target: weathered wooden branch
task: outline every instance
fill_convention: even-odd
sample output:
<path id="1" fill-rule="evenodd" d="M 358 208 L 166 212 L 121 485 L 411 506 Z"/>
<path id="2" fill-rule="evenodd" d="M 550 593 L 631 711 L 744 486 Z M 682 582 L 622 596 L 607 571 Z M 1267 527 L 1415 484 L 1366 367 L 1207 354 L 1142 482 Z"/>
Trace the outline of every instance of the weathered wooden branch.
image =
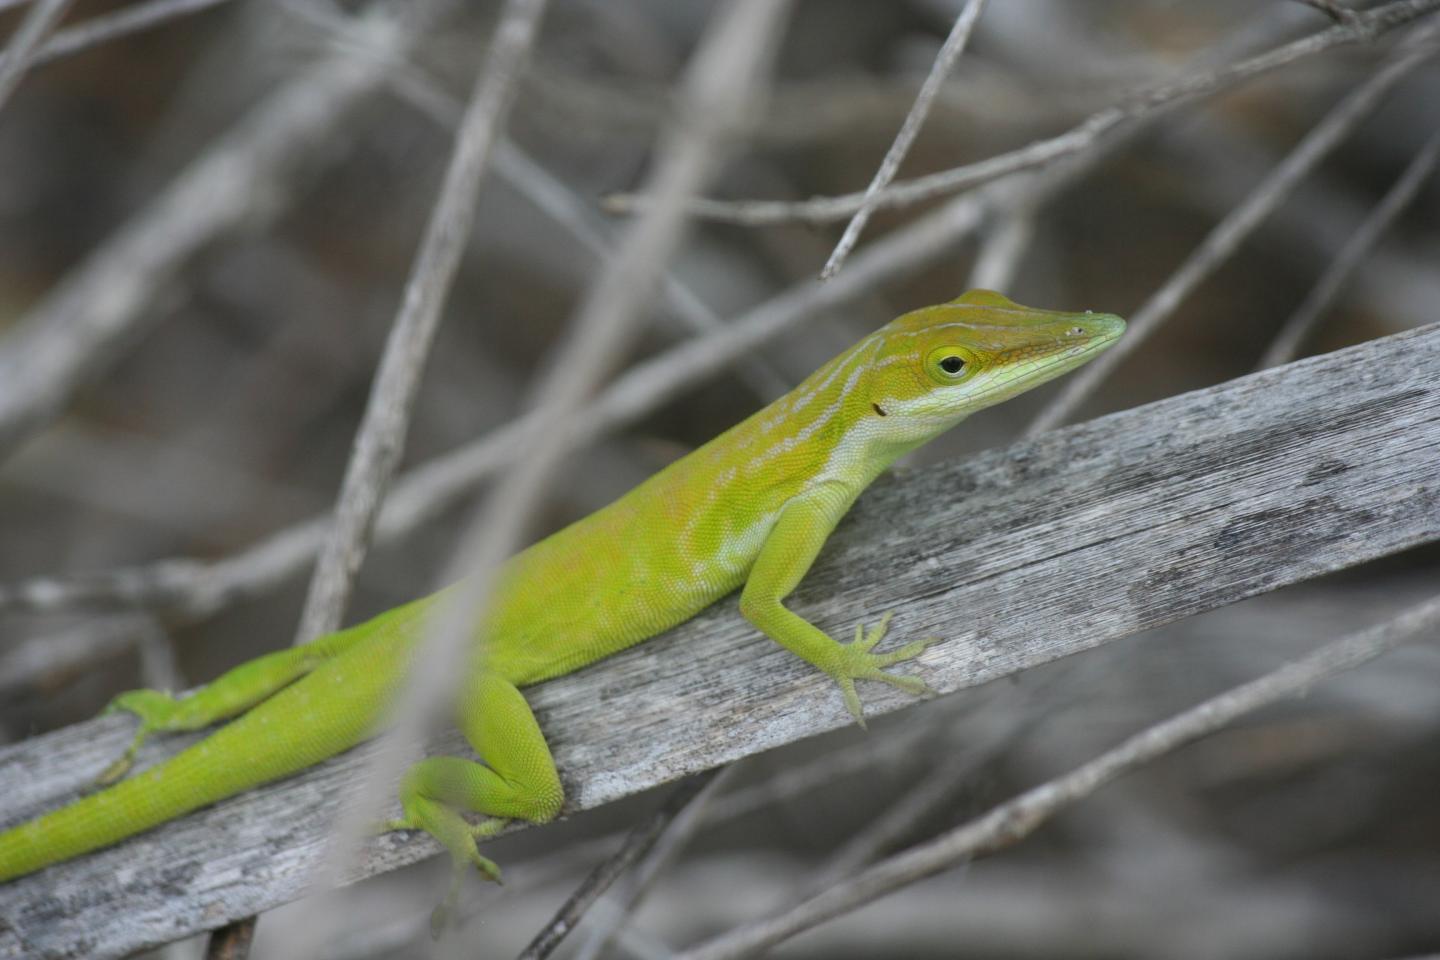
<path id="1" fill-rule="evenodd" d="M 920 658 L 926 678 L 942 693 L 973 686 L 1145 629 L 1440 537 L 1440 326 L 1433 325 L 1107 417 L 1010 447 L 885 480 L 859 502 L 793 600 L 795 608 L 840 635 L 894 607 L 897 638 L 936 634 L 948 638 Z M 754 632 L 725 601 L 687 625 L 581 673 L 537 687 L 530 697 L 553 745 L 575 811 L 845 724 L 848 716 L 826 680 Z M 0 958 L 111 957 L 196 932 L 296 898 L 328 825 L 363 761 L 358 750 L 288 781 L 237 797 L 128 843 L 0 887 Z M 9 823 L 72 796 L 124 747 L 129 721 L 108 716 L 0 751 L 0 815 Z M 393 835 L 373 842 L 355 876 L 396 868 L 436 852 L 428 841 Z M 872 715 L 907 706 L 905 696 L 876 686 L 862 691 Z M 436 743 L 437 751 L 466 753 L 457 736 Z M 146 762 L 176 748 L 174 740 L 146 751 Z"/>

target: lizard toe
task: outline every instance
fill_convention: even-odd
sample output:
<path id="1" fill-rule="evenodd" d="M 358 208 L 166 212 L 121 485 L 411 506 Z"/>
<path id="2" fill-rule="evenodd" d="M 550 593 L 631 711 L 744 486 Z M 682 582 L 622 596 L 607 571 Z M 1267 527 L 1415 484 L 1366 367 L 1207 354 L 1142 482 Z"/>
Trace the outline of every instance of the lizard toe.
<path id="1" fill-rule="evenodd" d="M 857 624 L 855 641 L 850 646 L 857 651 L 867 653 L 874 649 L 886 636 L 894 611 L 888 611 L 883 614 L 878 622 L 867 631 L 863 628 L 863 624 Z"/>
<path id="2" fill-rule="evenodd" d="M 908 643 L 896 650 L 875 656 L 874 661 L 876 666 L 884 667 L 915 658 L 927 648 L 937 642 L 938 638 L 926 638 Z"/>
<path id="3" fill-rule="evenodd" d="M 908 675 L 895 674 L 882 671 L 877 671 L 867 678 L 884 682 L 914 696 L 925 696 L 932 695 L 936 692 L 921 678 Z"/>

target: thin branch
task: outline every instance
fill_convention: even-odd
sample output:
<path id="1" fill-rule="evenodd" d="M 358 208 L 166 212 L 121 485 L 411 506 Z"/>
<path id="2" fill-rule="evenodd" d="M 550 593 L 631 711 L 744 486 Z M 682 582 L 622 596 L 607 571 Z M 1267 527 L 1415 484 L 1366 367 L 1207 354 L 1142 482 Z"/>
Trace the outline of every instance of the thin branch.
<path id="1" fill-rule="evenodd" d="M 854 834 L 829 856 L 806 887 L 806 897 L 827 889 L 856 874 L 880 856 L 893 849 L 913 833 L 917 825 L 952 804 L 956 794 L 982 764 L 1000 751 L 998 746 L 987 752 L 958 753 L 943 762 L 919 783 L 906 789 L 891 805 Z"/>
<path id="2" fill-rule="evenodd" d="M 1389 30 L 1440 8 L 1440 0 L 1396 0 L 1361 15 L 1355 24 L 1334 26 L 1254 57 L 1227 66 L 1194 72 L 1125 98 L 1123 102 L 1097 112 L 1065 133 L 983 161 L 894 184 L 871 199 L 876 210 L 901 207 L 968 189 L 994 179 L 1041 166 L 1094 147 L 1128 121 L 1152 117 L 1199 98 L 1221 92 L 1261 74 L 1340 46 L 1366 42 Z M 849 217 L 862 207 L 864 193 L 797 201 L 726 201 L 698 198 L 690 211 L 698 217 L 748 226 L 793 222 L 824 223 Z M 648 202 L 641 194 L 617 194 L 606 198 L 605 207 L 616 214 L 632 212 Z"/>
<path id="3" fill-rule="evenodd" d="M 676 859 L 699 829 L 711 825 L 706 816 L 711 801 L 745 763 L 741 762 L 702 773 L 704 783 L 661 829 L 660 834 L 631 873 L 630 882 L 617 892 L 611 909 L 602 913 L 595 922 L 597 928 L 575 954 L 574 960 L 600 960 L 619 937 L 623 938 L 633 916 L 652 889 L 655 881 Z M 582 914 L 576 913 L 570 927 L 574 926 Z"/>
<path id="4" fill-rule="evenodd" d="M 1304 177 L 1313 171 L 1358 125 L 1370 116 L 1377 103 L 1401 80 L 1436 53 L 1440 22 L 1440 18 L 1421 27 L 1413 36 L 1414 44 L 1406 54 L 1384 65 L 1334 107 L 1256 187 L 1253 191 L 1215 226 L 1198 247 L 1130 319 L 1125 335 L 1109 350 L 1072 377 L 1027 428 L 1026 435 L 1033 435 L 1060 425 L 1100 386 L 1113 370 L 1169 318 L 1189 294 L 1210 276 L 1287 197 Z"/>
<path id="5" fill-rule="evenodd" d="M 251 112 L 186 169 L 166 189 L 97 248 L 0 339 L 0 458 L 59 413 L 78 387 L 166 314 L 151 308 L 153 297 L 201 247 L 222 235 L 274 216 L 283 208 L 302 161 L 321 147 L 358 102 L 382 83 L 388 60 L 337 55 L 323 60 Z M 375 47 L 401 55 L 447 0 L 406 5 L 398 18 L 368 20 Z"/>
<path id="6" fill-rule="evenodd" d="M 1296 356 L 1301 346 L 1333 304 L 1346 283 L 1403 210 L 1408 207 L 1440 161 L 1440 131 L 1436 131 L 1415 156 L 1392 186 L 1341 248 L 1304 301 L 1286 321 L 1258 363 L 1257 369 L 1264 369 L 1288 362 Z"/>
<path id="7" fill-rule="evenodd" d="M 512 143 L 503 143 L 497 156 L 497 171 L 528 199 L 558 223 L 569 229 L 574 237 L 603 263 L 614 246 L 614 230 L 572 191 Z M 726 324 L 673 270 L 667 270 L 661 279 L 661 291 L 679 325 L 695 335 L 706 335 L 722 330 Z M 763 355 L 744 355 L 736 359 L 736 374 L 758 397 L 767 402 L 787 392 L 793 384 Z"/>
<path id="8" fill-rule="evenodd" d="M 708 793 L 707 789 L 726 768 L 717 768 L 691 776 L 672 791 L 663 806 L 646 821 L 629 834 L 622 846 L 609 858 L 597 866 L 567 900 L 553 918 L 518 955 L 517 960 L 545 960 L 581 921 L 588 910 L 619 878 L 649 853 L 676 822 L 699 800 Z"/>
<path id="9" fill-rule="evenodd" d="M 1363 664 L 1413 638 L 1440 629 L 1440 597 L 1411 608 L 1390 621 L 1330 643 L 1310 655 L 1221 694 L 1137 734 L 1067 774 L 1029 790 L 984 815 L 931 841 L 888 859 L 778 915 L 732 931 L 679 955 L 678 960 L 731 960 L 773 946 L 802 931 L 889 894 L 902 887 L 1023 840 L 1058 813 L 1084 799 L 1109 782 L 1213 732 L 1258 709 L 1303 694 L 1320 681 Z"/>
<path id="10" fill-rule="evenodd" d="M 1338 23 L 1346 25 L 1356 24 L 1360 15 L 1355 11 L 1347 7 L 1337 0 L 1295 0 L 1295 1 L 1311 7 L 1323 13 Z"/>
<path id="11" fill-rule="evenodd" d="M 943 758 L 937 763 L 932 761 L 923 780 L 905 789 L 889 807 L 873 817 L 827 858 L 788 902 L 800 901 L 845 879 L 889 851 L 898 847 L 923 822 L 942 810 L 977 769 L 1012 748 L 1035 718 L 1035 713 L 1015 706 L 1020 700 L 1051 703 L 1056 701 L 1045 696 L 1054 679 L 1028 684 L 1028 695 L 1011 694 L 997 701 L 993 699 L 976 709 L 963 700 L 916 717 L 909 731 L 930 741 L 918 749 L 924 756 Z"/>
<path id="12" fill-rule="evenodd" d="M 376 518 L 402 454 L 422 376 L 445 303 L 474 224 L 476 203 L 490 157 L 505 125 L 520 76 L 526 71 L 544 3 L 511 5 L 497 27 L 456 137 L 453 153 L 408 280 L 402 303 L 391 329 L 339 494 L 333 522 L 321 551 L 294 641 L 302 644 L 338 628 L 370 540 Z"/>
<path id="13" fill-rule="evenodd" d="M 4 107 L 14 89 L 34 62 L 41 43 L 63 16 L 72 0 L 37 0 L 34 6 L 27 12 L 0 62 L 0 110 Z"/>
<path id="14" fill-rule="evenodd" d="M 935 731 L 924 725 L 908 725 L 902 728 L 869 735 L 862 742 L 824 753 L 795 766 L 791 766 L 761 782 L 726 793 L 708 805 L 705 820 L 707 827 L 713 827 L 784 803 L 842 779 L 877 768 L 893 771 L 921 751 Z"/>
<path id="15" fill-rule="evenodd" d="M 170 21 L 226 3 L 231 0 L 147 0 L 147 2 L 135 3 L 109 13 L 93 17 L 57 32 L 41 47 L 34 59 L 34 65 L 44 65 L 111 41 L 162 25 Z"/>
<path id="16" fill-rule="evenodd" d="M 628 231 L 618 251 L 578 309 L 570 333 L 536 392 L 532 417 L 538 425 L 520 458 L 503 474 L 462 535 L 445 577 L 465 584 L 437 609 L 411 658 L 412 666 L 391 716 L 390 728 L 372 747 L 361 780 L 330 831 L 327 853 L 312 876 L 315 887 L 328 891 L 342 880 L 350 858 L 405 765 L 414 757 L 440 707 L 453 701 L 459 678 L 471 669 L 469 640 L 492 591 L 502 563 L 518 547 L 556 469 L 573 450 L 577 437 L 559 427 L 574 420 L 636 332 L 643 308 L 657 285 L 665 263 L 681 242 L 686 221 L 684 201 L 706 183 L 768 67 L 788 4 L 762 0 L 741 0 L 719 10 L 693 58 L 682 89 L 683 122 L 664 140 L 652 180 L 659 202 Z M 287 956 L 313 957 L 334 926 L 335 910 L 325 910 L 286 939 Z M 500 33 L 532 28 L 544 5 L 543 0 L 510 0 Z"/>
<path id="17" fill-rule="evenodd" d="M 108 658 L 147 644 L 150 632 L 159 629 L 154 620 L 146 613 L 124 613 L 105 617 L 15 644 L 0 654 L 0 697 L 30 688 L 52 684 L 59 678 L 79 674 Z"/>
<path id="18" fill-rule="evenodd" d="M 1004 290 L 1010 286 L 1034 236 L 1035 213 L 1030 204 L 1022 204 L 1007 211 L 982 242 L 966 285 L 972 289 Z"/>
<path id="19" fill-rule="evenodd" d="M 858 240 L 875 208 L 875 198 L 893 179 L 924 123 L 934 101 L 966 45 L 985 4 L 985 0 L 968 0 L 955 22 L 900 129 L 862 197 L 860 208 L 856 211 L 821 272 L 821 279 L 829 279 L 838 271 Z"/>
<path id="20" fill-rule="evenodd" d="M 174 638 L 157 623 L 151 622 L 151 628 L 143 632 L 139 646 L 141 679 L 145 686 L 154 689 L 176 691 L 185 690 L 188 686 L 178 664 Z"/>
<path id="21" fill-rule="evenodd" d="M 598 215 L 592 206 L 508 139 L 498 145 L 495 160 L 496 173 L 556 223 L 565 228 L 589 252 L 602 262 L 609 257 L 615 243 L 611 222 Z M 427 117 L 446 129 L 457 125 L 461 104 L 429 76 L 414 67 L 393 72 L 390 83 L 398 94 Z M 662 292 L 679 323 L 694 334 L 707 334 L 724 327 L 724 321 L 671 269 L 662 277 Z M 746 356 L 737 360 L 737 376 L 766 402 L 790 389 L 788 380 L 763 357 Z M 346 26 L 325 22 L 333 30 Z"/>

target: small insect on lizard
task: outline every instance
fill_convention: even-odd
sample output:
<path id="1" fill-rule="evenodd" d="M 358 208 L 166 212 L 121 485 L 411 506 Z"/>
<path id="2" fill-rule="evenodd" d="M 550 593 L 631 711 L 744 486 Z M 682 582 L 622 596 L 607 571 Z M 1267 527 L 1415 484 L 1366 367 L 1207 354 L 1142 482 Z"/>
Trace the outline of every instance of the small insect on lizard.
<path id="1" fill-rule="evenodd" d="M 403 816 L 387 827 L 424 830 L 450 851 L 458 879 L 469 864 L 496 881 L 500 871 L 476 846 L 513 818 L 542 824 L 560 813 L 564 796 L 550 750 L 519 688 L 573 671 L 678 625 L 738 588 L 740 612 L 758 629 L 835 680 L 849 713 L 863 720 L 856 680 L 882 681 L 919 696 L 928 689 L 920 678 L 885 671 L 916 656 L 932 641 L 918 640 L 878 653 L 889 617 L 843 644 L 783 605 L 853 501 L 893 461 L 979 411 L 1060 376 L 1101 353 L 1121 335 L 1125 322 L 1110 314 L 1054 312 L 1023 307 L 994 292 L 975 289 L 954 301 L 905 313 L 831 360 L 792 391 L 599 510 L 509 559 L 487 613 L 474 629 L 471 661 L 455 709 L 456 723 L 483 762 L 454 757 L 428 757 L 411 766 L 399 790 Z M 0 834 L 0 882 L 120 841 L 231 795 L 306 769 L 371 737 L 405 676 L 412 649 L 441 593 L 385 612 L 367 622 L 245 663 L 187 697 L 146 689 L 121 694 L 108 708 L 136 715 L 140 727 L 129 750 L 101 776 L 110 787 Z M 143 739 L 154 731 L 195 731 L 224 720 L 229 723 L 162 763 L 122 781 Z"/>

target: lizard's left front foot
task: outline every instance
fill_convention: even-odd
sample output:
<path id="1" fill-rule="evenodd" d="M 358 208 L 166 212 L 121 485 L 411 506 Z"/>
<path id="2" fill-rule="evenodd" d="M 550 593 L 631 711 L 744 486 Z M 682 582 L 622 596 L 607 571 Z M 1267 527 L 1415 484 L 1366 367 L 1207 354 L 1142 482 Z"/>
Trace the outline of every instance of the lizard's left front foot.
<path id="1" fill-rule="evenodd" d="M 848 644 L 837 644 L 837 663 L 826 670 L 840 686 L 846 707 L 860 726 L 865 727 L 863 710 L 855 685 L 857 679 L 875 680 L 887 683 L 915 696 L 933 695 L 935 691 L 919 677 L 888 673 L 883 668 L 914 658 L 930 646 L 938 643 L 940 638 L 932 637 L 910 642 L 894 651 L 877 655 L 871 651 L 885 636 L 893 614 L 887 611 L 878 623 L 867 632 L 862 625 L 857 625 L 854 641 Z"/>

